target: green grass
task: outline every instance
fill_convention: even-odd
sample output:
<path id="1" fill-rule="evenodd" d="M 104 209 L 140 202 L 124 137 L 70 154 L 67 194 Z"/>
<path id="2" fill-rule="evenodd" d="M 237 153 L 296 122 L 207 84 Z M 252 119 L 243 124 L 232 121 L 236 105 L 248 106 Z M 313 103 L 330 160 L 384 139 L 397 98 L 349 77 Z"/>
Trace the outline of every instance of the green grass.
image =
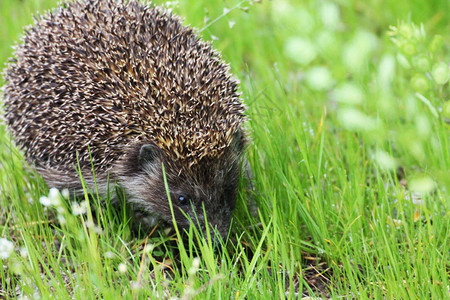
<path id="1" fill-rule="evenodd" d="M 214 252 L 211 244 L 191 232 L 189 242 L 179 243 L 176 235 L 156 232 L 148 237 L 132 234 L 129 222 L 130 210 L 86 198 L 93 210 L 80 215 L 71 214 L 72 200 L 66 200 L 46 208 L 38 200 L 49 193 L 42 180 L 26 169 L 22 156 L 12 145 L 4 125 L 0 125 L 0 235 L 15 246 L 0 263 L 0 298 L 23 294 L 31 297 L 93 299 L 178 297 L 183 298 L 261 299 L 300 298 L 304 295 L 339 298 L 442 299 L 450 297 L 450 96 L 448 79 L 450 56 L 450 4 L 447 0 L 423 1 L 374 0 L 320 1 L 192 1 L 181 1 L 173 6 L 174 12 L 185 17 L 185 23 L 195 26 L 206 40 L 212 40 L 241 82 L 242 96 L 247 105 L 252 143 L 247 152 L 254 176 L 257 216 L 251 217 L 245 205 L 247 194 L 243 186 L 235 216 L 231 240 L 219 251 Z M 25 25 L 32 24 L 32 13 L 54 7 L 57 1 L 1 0 L 0 5 L 0 65 L 6 62 Z M 10 244 L 0 239 L 0 249 Z"/>

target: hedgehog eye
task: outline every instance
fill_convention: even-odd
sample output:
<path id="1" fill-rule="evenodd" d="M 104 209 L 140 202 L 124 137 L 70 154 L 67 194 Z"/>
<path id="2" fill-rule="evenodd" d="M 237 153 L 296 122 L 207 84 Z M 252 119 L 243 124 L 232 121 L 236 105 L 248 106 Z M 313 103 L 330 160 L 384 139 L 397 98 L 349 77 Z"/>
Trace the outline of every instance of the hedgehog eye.
<path id="1" fill-rule="evenodd" d="M 189 197 L 182 195 L 178 196 L 178 198 L 179 204 L 183 206 L 188 205 L 190 201 Z"/>

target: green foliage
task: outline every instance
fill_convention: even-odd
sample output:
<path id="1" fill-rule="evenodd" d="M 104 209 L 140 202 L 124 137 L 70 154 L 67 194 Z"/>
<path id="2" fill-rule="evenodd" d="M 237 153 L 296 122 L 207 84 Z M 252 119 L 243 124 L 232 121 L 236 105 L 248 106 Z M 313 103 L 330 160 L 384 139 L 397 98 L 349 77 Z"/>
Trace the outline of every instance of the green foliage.
<path id="1" fill-rule="evenodd" d="M 63 191 L 47 190 L 42 180 L 27 167 L 20 153 L 11 143 L 3 124 L 0 128 L 0 297 L 19 295 L 46 298 L 145 298 L 295 298 L 303 295 L 360 298 L 444 299 L 449 297 L 450 241 L 450 161 L 449 18 L 450 4 L 447 0 L 377 1 L 286 1 L 208 1 L 173 1 L 167 4 L 220 50 L 241 83 L 242 96 L 247 105 L 252 143 L 248 150 L 248 158 L 252 167 L 255 191 L 250 193 L 242 183 L 231 239 L 216 251 L 209 238 L 204 239 L 193 228 L 183 244 L 178 234 L 161 232 L 135 236 L 130 228 L 131 209 L 125 205 L 113 205 L 106 199 L 85 196 L 84 202 L 76 202 Z M 0 0 L 0 64 L 12 55 L 11 45 L 19 41 L 23 26 L 32 23 L 32 14 L 55 6 L 57 1 Z M 254 217 L 245 203 L 250 197 L 259 209 Z"/>

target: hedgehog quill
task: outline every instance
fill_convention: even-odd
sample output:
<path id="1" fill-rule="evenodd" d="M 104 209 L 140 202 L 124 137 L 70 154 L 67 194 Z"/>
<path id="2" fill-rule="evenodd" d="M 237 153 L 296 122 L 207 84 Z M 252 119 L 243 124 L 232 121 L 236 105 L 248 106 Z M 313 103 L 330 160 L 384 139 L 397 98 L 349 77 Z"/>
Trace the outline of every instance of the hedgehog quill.
<path id="1" fill-rule="evenodd" d="M 15 56 L 4 72 L 5 84 L 3 92 L 7 125 L 17 145 L 24 151 L 26 159 L 33 165 L 49 186 L 82 194 L 83 189 L 76 171 L 77 164 L 89 188 L 94 189 L 93 166 L 99 193 L 105 196 L 110 184 L 116 184 L 122 188 L 129 203 L 147 214 L 146 223 L 151 226 L 160 220 L 170 221 L 172 217 L 163 179 L 162 164 L 165 170 L 177 225 L 187 229 L 189 223 L 184 214 L 199 220 L 204 231 L 203 206 L 210 225 L 224 237 L 228 231 L 236 197 L 242 158 L 247 141 L 245 107 L 239 97 L 238 82 L 230 75 L 228 66 L 210 44 L 203 42 L 192 29 L 182 24 L 179 18 L 161 8 L 142 4 L 138 1 L 85 0 L 64 3 L 55 10 L 37 18 L 34 25 L 25 31 L 22 43 L 16 47 Z"/>

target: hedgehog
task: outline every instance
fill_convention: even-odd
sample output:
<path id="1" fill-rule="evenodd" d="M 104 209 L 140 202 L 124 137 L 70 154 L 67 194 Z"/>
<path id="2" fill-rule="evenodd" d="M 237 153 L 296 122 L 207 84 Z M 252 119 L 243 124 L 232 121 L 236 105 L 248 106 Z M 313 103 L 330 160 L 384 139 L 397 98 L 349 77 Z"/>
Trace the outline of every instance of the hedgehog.
<path id="1" fill-rule="evenodd" d="M 190 226 L 189 218 L 197 221 L 204 233 L 206 223 L 223 237 L 228 232 L 235 203 L 248 135 L 244 127 L 247 120 L 245 107 L 238 89 L 238 82 L 230 73 L 230 68 L 208 42 L 202 41 L 194 29 L 182 24 L 182 20 L 166 9 L 134 0 L 126 1 L 102 0 L 78 0 L 61 4 L 57 9 L 35 18 L 35 24 L 25 30 L 22 42 L 16 46 L 14 57 L 4 71 L 5 84 L 3 91 L 6 124 L 17 146 L 23 150 L 26 159 L 44 179 L 48 186 L 71 191 L 77 195 L 83 192 L 80 175 L 90 189 L 96 188 L 100 195 L 106 196 L 113 185 L 118 186 L 134 209 L 143 223 L 153 226 L 162 221 L 171 223 L 173 216 L 177 225 L 186 229 Z"/>

